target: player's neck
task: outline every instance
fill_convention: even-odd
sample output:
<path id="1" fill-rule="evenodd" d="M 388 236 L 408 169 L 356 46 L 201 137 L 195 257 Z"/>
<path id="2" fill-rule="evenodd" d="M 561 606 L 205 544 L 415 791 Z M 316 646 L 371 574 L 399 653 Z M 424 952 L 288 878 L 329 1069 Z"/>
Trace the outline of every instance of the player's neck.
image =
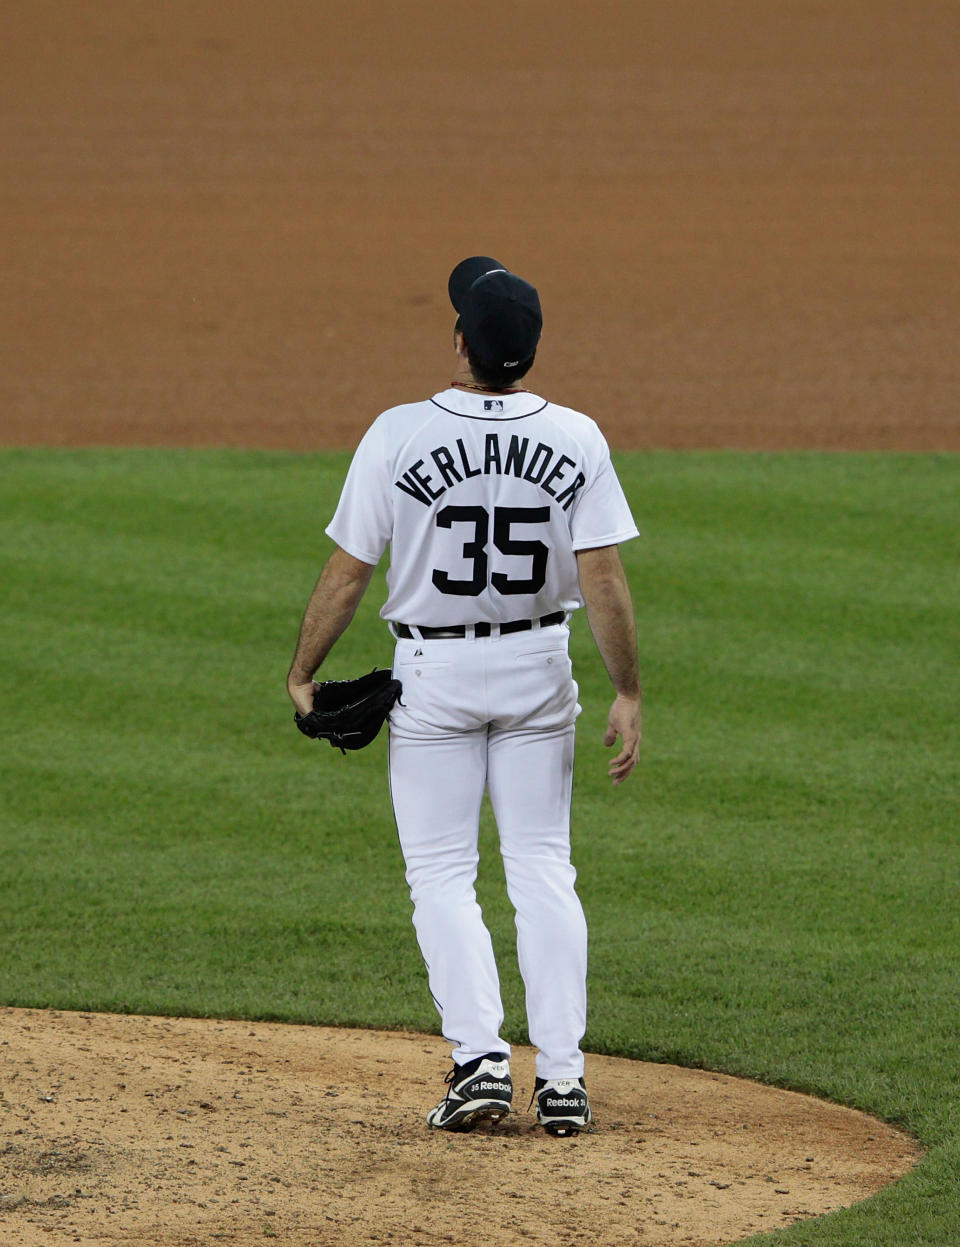
<path id="1" fill-rule="evenodd" d="M 525 387 L 519 384 L 506 387 L 494 387 L 479 383 L 470 371 L 458 370 L 451 381 L 452 387 L 480 393 L 499 394 L 509 394 L 525 392 Z"/>

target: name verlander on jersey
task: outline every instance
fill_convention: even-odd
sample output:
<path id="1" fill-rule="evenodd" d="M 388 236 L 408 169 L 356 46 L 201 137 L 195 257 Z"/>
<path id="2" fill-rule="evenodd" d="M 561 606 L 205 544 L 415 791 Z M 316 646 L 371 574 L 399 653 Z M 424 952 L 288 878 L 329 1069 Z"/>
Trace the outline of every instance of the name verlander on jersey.
<path id="1" fill-rule="evenodd" d="M 512 435 L 504 454 L 498 433 L 487 433 L 485 439 L 482 462 L 472 463 L 462 438 L 455 439 L 455 452 L 445 445 L 438 446 L 409 466 L 395 483 L 397 488 L 427 506 L 444 494 L 446 490 L 468 478 L 483 475 L 512 475 L 538 486 L 557 501 L 566 512 L 587 479 L 574 460 L 543 442 L 538 442 L 531 452 L 529 445 L 531 438 Z M 427 457 L 434 463 L 437 472 L 423 470 Z"/>

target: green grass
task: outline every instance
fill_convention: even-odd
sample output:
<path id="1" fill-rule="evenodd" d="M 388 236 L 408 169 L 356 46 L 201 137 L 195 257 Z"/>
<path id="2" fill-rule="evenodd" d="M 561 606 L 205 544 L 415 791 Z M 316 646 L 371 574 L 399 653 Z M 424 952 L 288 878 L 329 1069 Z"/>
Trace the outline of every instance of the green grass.
<path id="1" fill-rule="evenodd" d="M 862 1205 L 776 1235 L 776 1242 L 824 1247 L 903 1247 L 960 1242 L 960 820 L 958 816 L 960 579 L 960 459 L 949 456 L 662 454 L 617 458 L 644 537 L 624 548 L 639 615 L 647 704 L 642 766 L 624 789 L 609 788 L 600 738 L 609 695 L 583 619 L 575 621 L 573 645 L 581 691 L 574 853 L 591 929 L 590 1050 L 723 1070 L 854 1104 L 914 1132 L 931 1151 L 912 1175 Z M 296 734 L 282 684 L 301 611 L 330 544 L 323 534 L 347 459 L 256 452 L 0 452 L 1 683 L 0 688 L 0 1001 L 10 1004 L 438 1029 L 412 929 L 386 787 L 383 740 L 347 759 Z M 525 1040 L 521 992 L 491 818 L 484 813 L 481 897 L 502 958 L 509 1039 Z M 326 669 L 334 678 L 390 661 L 390 640 L 378 618 L 381 572 Z"/>

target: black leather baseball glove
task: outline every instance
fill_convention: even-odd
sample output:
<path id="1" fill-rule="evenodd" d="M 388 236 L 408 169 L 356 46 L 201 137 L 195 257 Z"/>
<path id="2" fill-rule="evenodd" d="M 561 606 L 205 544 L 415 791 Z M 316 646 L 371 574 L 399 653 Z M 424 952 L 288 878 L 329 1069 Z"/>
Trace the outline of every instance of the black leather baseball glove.
<path id="1" fill-rule="evenodd" d="M 391 670 L 375 670 L 355 680 L 314 682 L 314 709 L 306 715 L 295 713 L 295 722 L 300 731 L 312 739 L 325 739 L 345 753 L 347 749 L 361 749 L 374 740 L 402 690 L 401 682 L 393 679 Z"/>

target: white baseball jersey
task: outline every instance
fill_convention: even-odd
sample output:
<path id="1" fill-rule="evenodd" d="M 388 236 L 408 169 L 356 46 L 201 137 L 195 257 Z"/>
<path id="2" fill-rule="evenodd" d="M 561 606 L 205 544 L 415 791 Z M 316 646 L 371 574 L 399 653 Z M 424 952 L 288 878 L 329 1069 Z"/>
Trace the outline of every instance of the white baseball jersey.
<path id="1" fill-rule="evenodd" d="M 610 459 L 607 443 L 595 422 L 582 413 L 556 405 L 528 391 L 494 396 L 451 387 L 428 400 L 388 409 L 371 425 L 354 455 L 336 512 L 326 531 L 342 550 L 367 563 L 376 564 L 389 543 L 391 550 L 387 599 L 381 611 L 382 618 L 411 625 L 438 627 L 485 622 L 497 623 L 574 610 L 582 605 L 575 551 L 620 543 L 639 534 Z"/>

